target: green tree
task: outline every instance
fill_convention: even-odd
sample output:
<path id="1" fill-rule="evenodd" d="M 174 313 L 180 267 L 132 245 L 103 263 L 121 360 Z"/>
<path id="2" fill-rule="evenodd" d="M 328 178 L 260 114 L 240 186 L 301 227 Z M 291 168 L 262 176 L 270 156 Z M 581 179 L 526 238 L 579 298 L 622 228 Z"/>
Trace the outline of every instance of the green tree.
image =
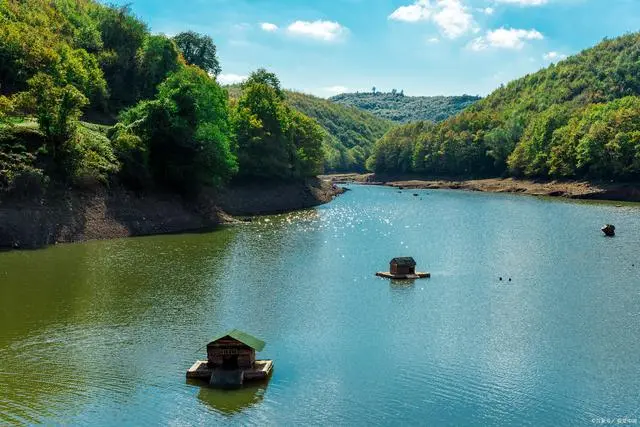
<path id="1" fill-rule="evenodd" d="M 55 77 L 56 84 L 60 86 L 71 84 L 79 90 L 97 107 L 103 107 L 108 95 L 107 85 L 102 71 L 95 56 L 90 54 L 85 49 L 73 49 L 64 43 L 58 50 L 59 58 L 54 66 L 51 75 Z"/>
<path id="2" fill-rule="evenodd" d="M 323 167 L 325 153 L 329 151 L 335 162 L 342 162 L 337 158 L 342 158 L 344 148 L 310 117 L 289 107 L 277 76 L 263 69 L 258 69 L 241 86 L 242 94 L 233 108 L 233 125 L 236 138 L 241 178 L 250 179 L 294 179 L 318 174 Z"/>
<path id="3" fill-rule="evenodd" d="M 140 82 L 139 87 L 139 97 L 143 99 L 149 99 L 155 96 L 158 85 L 163 82 L 168 75 L 176 71 L 181 67 L 180 54 L 177 47 L 173 41 L 163 35 L 150 35 L 145 40 L 143 45 L 138 52 L 138 73 Z"/>
<path id="4" fill-rule="evenodd" d="M 217 56 L 217 49 L 211 38 L 206 35 L 202 35 L 192 31 L 177 34 L 173 39 L 181 52 L 185 60 L 188 64 L 197 66 L 211 75 L 216 76 L 222 71 Z"/>
<path id="5" fill-rule="evenodd" d="M 296 150 L 296 163 L 294 167 L 297 176 L 303 177 L 308 176 L 313 176 L 323 173 L 323 168 L 324 154 L 322 146 L 324 135 L 323 129 L 319 126 L 317 122 L 301 113 L 294 110 L 291 113 L 291 128 L 290 135 Z M 361 150 L 359 146 L 356 148 Z M 361 156 L 364 157 L 364 152 Z"/>
<path id="6" fill-rule="evenodd" d="M 238 149 L 238 157 L 241 176 L 249 178 L 291 178 L 294 174 L 295 147 L 288 135 L 290 124 L 290 111 L 283 101 L 284 97 L 277 77 L 273 74 L 261 69 L 253 73 L 242 86 L 242 95 L 238 101 L 233 120 Z"/>
<path id="7" fill-rule="evenodd" d="M 191 66 L 186 66 L 170 76 L 159 87 L 156 99 L 142 102 L 124 113 L 113 135 L 114 142 L 121 153 L 128 148 L 129 159 L 144 163 L 147 156 L 152 175 L 157 183 L 186 192 L 193 192 L 204 186 L 218 186 L 229 180 L 237 170 L 236 159 L 231 149 L 227 97 L 226 92 L 201 69 Z M 138 154 L 131 152 L 137 150 Z"/>
<path id="8" fill-rule="evenodd" d="M 138 51 L 142 47 L 148 32 L 147 27 L 132 14 L 129 6 L 119 7 L 98 8 L 96 15 L 104 48 L 99 57 L 104 74 L 111 92 L 111 100 L 116 109 L 133 104 L 137 100 L 138 68 Z"/>
<path id="9" fill-rule="evenodd" d="M 72 137 L 76 129 L 83 108 L 88 104 L 88 100 L 80 91 L 70 84 L 63 86 L 57 86 L 53 78 L 47 74 L 39 73 L 28 81 L 30 91 L 20 94 L 20 106 L 24 109 L 35 113 L 41 130 L 45 136 L 54 159 L 59 158 L 62 146 Z"/>
<path id="10" fill-rule="evenodd" d="M 522 139 L 509 158 L 508 163 L 511 170 L 516 174 L 523 173 L 527 176 L 544 176 L 548 174 L 549 170 L 549 166 L 548 162 L 550 155 L 550 151 L 554 141 L 554 132 L 558 129 L 566 125 L 570 117 L 570 113 L 567 106 L 559 105 L 553 105 L 535 117 L 529 124 L 525 130 Z"/>
<path id="11" fill-rule="evenodd" d="M 494 128 L 487 132 L 484 137 L 487 148 L 487 155 L 493 159 L 493 165 L 496 173 L 501 173 L 507 169 L 507 161 L 523 134 L 525 121 L 522 117 L 514 115 L 507 122 L 500 126 Z"/>

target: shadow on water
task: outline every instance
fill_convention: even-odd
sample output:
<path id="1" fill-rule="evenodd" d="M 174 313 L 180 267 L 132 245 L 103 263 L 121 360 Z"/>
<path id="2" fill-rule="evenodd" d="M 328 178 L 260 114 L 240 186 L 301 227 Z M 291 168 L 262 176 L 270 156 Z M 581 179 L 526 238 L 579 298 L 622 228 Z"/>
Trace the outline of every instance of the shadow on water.
<path id="1" fill-rule="evenodd" d="M 248 409 L 257 405 L 263 401 L 265 392 L 269 381 L 265 381 L 255 382 L 250 385 L 238 389 L 224 390 L 209 387 L 205 381 L 188 379 L 187 384 L 194 386 L 200 387 L 197 397 L 200 402 L 217 413 L 227 416 L 233 416 L 241 413 Z"/>

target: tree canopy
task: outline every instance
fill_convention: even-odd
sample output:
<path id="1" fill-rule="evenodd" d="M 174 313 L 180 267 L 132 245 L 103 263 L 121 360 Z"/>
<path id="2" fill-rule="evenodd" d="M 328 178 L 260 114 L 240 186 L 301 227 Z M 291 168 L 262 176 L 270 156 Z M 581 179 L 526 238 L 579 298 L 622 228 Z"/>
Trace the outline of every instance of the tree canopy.
<path id="1" fill-rule="evenodd" d="M 202 70 L 192 66 L 188 66 L 173 74 L 160 85 L 156 99 L 142 102 L 133 108 L 123 113 L 121 121 L 116 128 L 114 139 L 116 147 L 137 150 L 144 154 L 136 156 L 129 153 L 128 158 L 147 160 L 154 179 L 159 183 L 183 191 L 192 191 L 204 186 L 218 186 L 228 181 L 237 170 L 236 158 L 232 151 L 226 92 Z M 140 163 L 130 165 L 129 174 L 135 174 L 133 168 L 139 167 Z"/>
<path id="2" fill-rule="evenodd" d="M 222 71 L 217 56 L 217 49 L 211 37 L 191 31 L 187 31 L 176 35 L 173 39 L 181 52 L 185 60 L 188 64 L 197 66 L 211 75 L 216 76 Z"/>
<path id="3" fill-rule="evenodd" d="M 482 98 L 468 95 L 456 96 L 406 96 L 403 91 L 394 89 L 389 93 L 378 92 L 374 87 L 372 92 L 346 93 L 332 97 L 330 100 L 343 105 L 355 107 L 371 113 L 378 117 L 398 123 L 405 123 L 423 120 L 437 122 L 442 121 L 460 112 Z"/>
<path id="4" fill-rule="evenodd" d="M 235 133 L 237 140 L 240 175 L 245 178 L 264 178 L 289 179 L 317 174 L 322 168 L 323 157 L 322 144 L 323 132 L 316 122 L 291 109 L 284 101 L 284 95 L 277 77 L 262 68 L 253 73 L 241 86 L 242 93 L 234 106 L 233 119 Z"/>
<path id="5" fill-rule="evenodd" d="M 322 143 L 325 133 L 317 122 L 287 105 L 277 76 L 264 70 L 257 70 L 245 87 L 241 99 L 229 106 L 228 94 L 214 79 L 220 71 L 215 45 L 210 37 L 187 31 L 173 38 L 150 33 L 147 26 L 133 15 L 129 7 L 110 7 L 91 0 L 29 0 L 14 2 L 0 0 L 0 145 L 1 156 L 0 185 L 7 187 L 24 172 L 31 172 L 36 165 L 42 165 L 41 177 L 49 173 L 56 179 L 67 179 L 74 184 L 96 180 L 106 183 L 114 179 L 140 189 L 159 186 L 187 193 L 197 192 L 203 186 L 221 186 L 239 173 L 243 179 L 299 179 L 322 172 L 324 156 Z M 87 123 L 80 120 L 95 117 L 111 125 L 118 114 L 120 118 L 112 128 Z M 12 126 L 22 121 L 29 126 Z M 29 138 L 28 147 L 20 141 Z M 37 122 L 38 131 L 31 126 Z"/>

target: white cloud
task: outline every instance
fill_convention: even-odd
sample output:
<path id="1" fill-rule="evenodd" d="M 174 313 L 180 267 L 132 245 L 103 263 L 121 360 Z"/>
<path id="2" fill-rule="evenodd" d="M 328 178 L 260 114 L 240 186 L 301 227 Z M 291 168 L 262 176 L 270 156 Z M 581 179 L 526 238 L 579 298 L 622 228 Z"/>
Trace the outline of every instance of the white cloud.
<path id="1" fill-rule="evenodd" d="M 434 44 L 439 42 L 440 41 L 439 38 L 435 37 L 430 37 L 432 38 L 428 38 L 427 41 L 428 43 L 432 43 Z"/>
<path id="2" fill-rule="evenodd" d="M 237 31 L 242 31 L 247 30 L 251 28 L 251 24 L 247 23 L 239 23 L 233 25 L 233 29 Z"/>
<path id="3" fill-rule="evenodd" d="M 536 30 L 510 29 L 501 28 L 499 29 L 487 32 L 487 39 L 492 46 L 501 48 L 514 49 L 521 49 L 524 45 L 524 40 L 541 40 L 545 38 L 541 33 Z"/>
<path id="4" fill-rule="evenodd" d="M 551 51 L 551 52 L 546 53 L 543 55 L 543 59 L 547 61 L 561 60 L 566 58 L 568 56 L 566 55 L 555 51 Z"/>
<path id="5" fill-rule="evenodd" d="M 525 45 L 525 41 L 530 40 L 543 40 L 544 36 L 541 33 L 534 29 L 530 30 L 516 29 L 507 29 L 503 27 L 496 30 L 491 30 L 487 32 L 485 36 L 476 38 L 469 43 L 468 47 L 475 51 L 479 51 L 484 50 L 490 47 L 517 50 L 522 49 Z"/>
<path id="6" fill-rule="evenodd" d="M 278 30 L 278 26 L 272 23 L 269 23 L 265 22 L 260 24 L 260 28 L 265 31 L 268 32 L 274 32 Z"/>
<path id="7" fill-rule="evenodd" d="M 394 20 L 408 22 L 412 22 L 425 21 L 429 19 L 431 15 L 431 6 L 429 0 L 418 0 L 414 4 L 407 6 L 402 6 L 395 10 L 388 18 Z"/>
<path id="8" fill-rule="evenodd" d="M 326 87 L 322 89 L 325 92 L 330 93 L 334 95 L 345 93 L 349 92 L 349 88 L 348 88 L 344 86 L 336 85 L 337 86 Z"/>
<path id="9" fill-rule="evenodd" d="M 489 46 L 485 38 L 483 37 L 478 37 L 469 42 L 470 43 L 466 46 L 470 49 L 474 51 L 479 51 L 486 50 Z"/>
<path id="10" fill-rule="evenodd" d="M 495 0 L 497 4 L 498 3 L 510 4 L 514 4 L 522 6 L 539 6 L 548 3 L 548 0 Z"/>
<path id="11" fill-rule="evenodd" d="M 433 18 L 436 23 L 449 38 L 456 38 L 471 30 L 475 24 L 472 15 L 468 12 L 466 7 L 458 0 L 438 0 L 438 7 L 441 7 L 440 11 L 435 14 Z"/>
<path id="12" fill-rule="evenodd" d="M 454 39 L 474 29 L 476 25 L 472 15 L 469 13 L 469 9 L 462 2 L 462 0 L 436 0 L 433 5 L 430 0 L 418 0 L 411 5 L 399 7 L 387 18 L 394 20 L 406 22 L 433 21 L 447 37 Z"/>
<path id="13" fill-rule="evenodd" d="M 480 9 L 481 12 L 486 15 L 492 15 L 495 11 L 495 9 L 491 7 L 487 7 L 483 9 Z"/>
<path id="14" fill-rule="evenodd" d="M 229 73 L 231 74 L 222 74 L 218 75 L 216 80 L 219 84 L 224 85 L 235 84 L 240 83 L 248 78 L 247 76 L 239 75 Z"/>
<path id="15" fill-rule="evenodd" d="M 290 34 L 298 36 L 311 38 L 319 40 L 331 42 L 339 39 L 347 33 L 348 29 L 336 22 L 319 20 L 314 22 L 306 21 L 296 21 L 288 26 L 287 30 Z"/>

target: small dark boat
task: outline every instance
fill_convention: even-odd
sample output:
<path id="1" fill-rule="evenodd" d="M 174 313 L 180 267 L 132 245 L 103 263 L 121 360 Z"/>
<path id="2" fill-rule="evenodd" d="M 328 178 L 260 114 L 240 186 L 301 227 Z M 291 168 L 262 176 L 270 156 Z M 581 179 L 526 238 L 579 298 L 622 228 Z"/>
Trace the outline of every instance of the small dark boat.
<path id="1" fill-rule="evenodd" d="M 615 236 L 615 226 L 611 224 L 607 224 L 601 228 L 601 230 L 606 236 L 611 237 Z"/>

